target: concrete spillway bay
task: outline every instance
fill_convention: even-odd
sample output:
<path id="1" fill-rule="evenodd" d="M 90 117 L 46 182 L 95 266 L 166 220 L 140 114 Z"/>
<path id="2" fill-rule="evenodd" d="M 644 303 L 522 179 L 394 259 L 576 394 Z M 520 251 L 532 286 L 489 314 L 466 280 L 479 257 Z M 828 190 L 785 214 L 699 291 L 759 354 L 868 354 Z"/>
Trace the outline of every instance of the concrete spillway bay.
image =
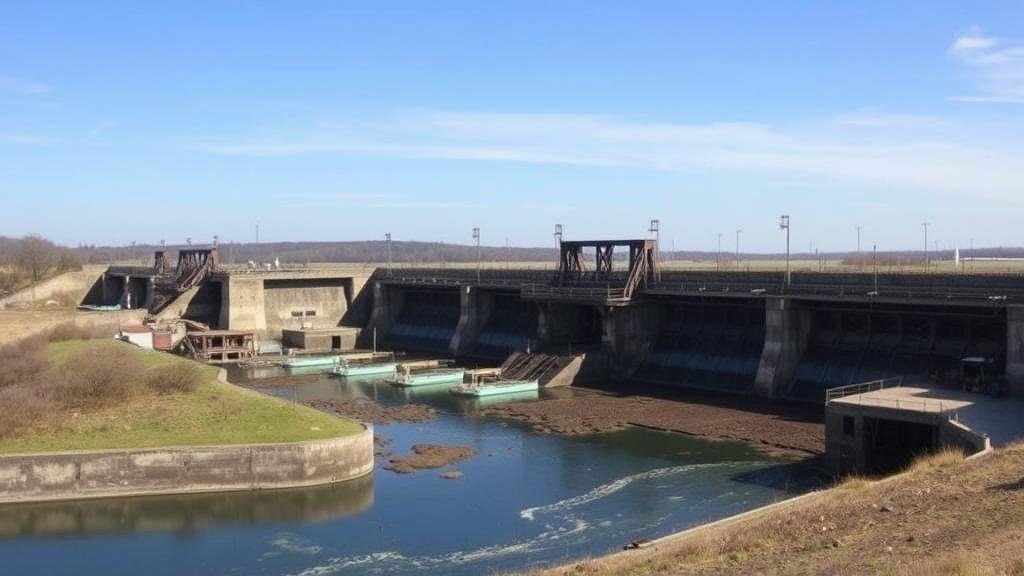
<path id="1" fill-rule="evenodd" d="M 648 539 L 785 498 L 805 488 L 783 465 L 741 444 L 715 442 L 640 429 L 570 438 L 537 434 L 527 427 L 482 416 L 477 401 L 455 399 L 444 389 L 400 389 L 381 382 L 350 382 L 326 377 L 291 388 L 276 388 L 272 392 L 296 400 L 369 398 L 388 406 L 411 401 L 433 405 L 439 416 L 430 422 L 378 425 L 377 435 L 391 439 L 386 449 L 401 455 L 420 442 L 472 446 L 478 455 L 449 467 L 400 475 L 378 468 L 372 478 L 324 488 L 250 493 L 129 499 L 0 507 L 0 555 L 9 574 L 302 574 L 483 574 L 546 565 L 617 550 L 630 541 Z M 439 474 L 454 469 L 464 476 L 450 481 Z"/>

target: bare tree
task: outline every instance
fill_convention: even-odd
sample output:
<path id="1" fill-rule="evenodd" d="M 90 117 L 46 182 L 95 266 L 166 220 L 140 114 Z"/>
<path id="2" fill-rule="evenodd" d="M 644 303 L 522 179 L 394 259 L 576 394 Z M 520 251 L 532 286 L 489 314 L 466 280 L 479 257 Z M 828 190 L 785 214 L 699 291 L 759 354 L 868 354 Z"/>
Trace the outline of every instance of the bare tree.
<path id="1" fill-rule="evenodd" d="M 48 271 L 59 263 L 61 250 L 49 240 L 37 235 L 30 235 L 22 238 L 18 241 L 18 247 L 16 261 L 18 265 L 29 272 L 33 283 L 38 282 Z"/>

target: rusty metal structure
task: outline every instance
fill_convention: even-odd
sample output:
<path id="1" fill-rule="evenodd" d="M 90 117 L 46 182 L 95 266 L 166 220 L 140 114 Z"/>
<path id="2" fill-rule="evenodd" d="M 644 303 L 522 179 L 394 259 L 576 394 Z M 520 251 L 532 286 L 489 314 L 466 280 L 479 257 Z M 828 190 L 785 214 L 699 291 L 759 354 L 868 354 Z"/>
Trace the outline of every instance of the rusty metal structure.
<path id="1" fill-rule="evenodd" d="M 657 243 L 654 239 L 633 240 L 564 241 L 560 244 L 559 267 L 553 284 L 557 287 L 568 287 L 581 288 L 587 285 L 602 286 L 606 289 L 622 290 L 618 297 L 630 301 L 636 293 L 650 284 L 655 284 L 657 277 Z M 628 268 L 622 273 L 615 270 L 615 248 L 624 248 L 628 250 Z M 585 254 L 586 249 L 593 249 L 595 258 L 593 270 L 587 270 Z"/>
<path id="2" fill-rule="evenodd" d="M 183 291 L 197 285 L 205 279 L 208 274 L 219 270 L 219 253 L 217 247 L 203 249 L 183 249 L 179 251 L 177 265 L 175 271 L 178 290 Z"/>
<path id="3" fill-rule="evenodd" d="M 154 262 L 153 273 L 156 275 L 162 275 L 169 274 L 171 270 L 170 258 L 165 250 L 159 250 L 154 252 Z"/>
<path id="4" fill-rule="evenodd" d="M 204 363 L 217 364 L 240 362 L 250 360 L 255 357 L 255 333 L 251 331 L 225 330 L 210 330 L 206 331 L 188 332 L 184 341 L 185 347 L 194 359 Z"/>

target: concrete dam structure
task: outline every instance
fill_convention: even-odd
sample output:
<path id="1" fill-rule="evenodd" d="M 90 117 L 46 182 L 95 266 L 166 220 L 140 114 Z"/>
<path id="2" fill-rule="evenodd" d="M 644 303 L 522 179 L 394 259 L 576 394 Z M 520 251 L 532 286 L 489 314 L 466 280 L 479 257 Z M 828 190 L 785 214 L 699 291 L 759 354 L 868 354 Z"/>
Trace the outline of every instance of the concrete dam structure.
<path id="1" fill-rule="evenodd" d="M 652 241 L 565 243 L 558 270 L 375 269 L 335 266 L 266 270 L 209 268 L 201 280 L 152 312 L 201 321 L 219 329 L 254 331 L 259 339 L 280 340 L 287 330 L 310 331 L 345 327 L 360 330 L 359 345 L 379 347 L 500 363 L 516 352 L 587 353 L 593 362 L 601 362 L 609 379 L 642 381 L 662 385 L 817 402 L 823 401 L 827 389 L 875 379 L 899 377 L 908 383 L 934 385 L 955 381 L 962 357 L 985 357 L 1016 394 L 1024 391 L 1024 277 L 1018 275 L 793 273 L 790 285 L 782 272 L 658 272 Z M 91 293 L 95 303 L 151 302 L 158 275 L 154 270 L 110 268 Z M 629 248 L 629 266 L 615 271 L 611 251 L 616 245 Z M 586 247 L 597 248 L 597 267 L 582 266 L 581 253 Z"/>

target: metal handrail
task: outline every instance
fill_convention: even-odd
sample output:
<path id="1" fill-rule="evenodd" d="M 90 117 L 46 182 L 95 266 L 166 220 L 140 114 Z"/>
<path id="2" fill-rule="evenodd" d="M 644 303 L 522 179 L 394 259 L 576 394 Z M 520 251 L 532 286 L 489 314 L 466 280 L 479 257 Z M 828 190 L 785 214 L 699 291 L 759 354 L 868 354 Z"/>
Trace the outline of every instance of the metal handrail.
<path id="1" fill-rule="evenodd" d="M 902 387 L 902 377 L 891 377 L 887 378 L 830 388 L 826 392 L 826 397 L 825 404 L 828 405 L 832 400 L 847 396 L 880 390 L 885 388 Z"/>

